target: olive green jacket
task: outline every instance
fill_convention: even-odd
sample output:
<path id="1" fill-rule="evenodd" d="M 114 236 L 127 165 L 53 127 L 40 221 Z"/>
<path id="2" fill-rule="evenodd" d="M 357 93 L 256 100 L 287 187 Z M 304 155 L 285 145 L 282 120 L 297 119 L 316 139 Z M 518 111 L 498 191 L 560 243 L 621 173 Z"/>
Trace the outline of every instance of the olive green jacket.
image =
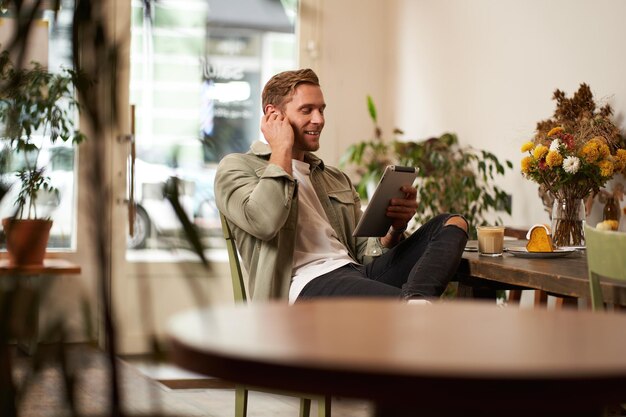
<path id="1" fill-rule="evenodd" d="M 268 145 L 257 140 L 246 154 L 230 154 L 220 162 L 215 179 L 215 196 L 218 209 L 223 213 L 229 222 L 243 263 L 248 275 L 248 289 L 253 300 L 287 299 L 291 282 L 298 209 L 297 181 L 280 167 L 268 162 L 271 150 Z M 361 215 L 360 199 L 348 177 L 338 169 L 326 165 L 313 154 L 307 153 L 304 160 L 311 164 L 310 178 L 317 195 L 336 234 L 356 262 L 364 263 L 368 260 L 365 255 L 367 249 L 369 254 L 379 254 L 383 251 L 377 239 L 371 239 L 368 247 L 368 238 L 354 238 L 352 233 Z"/>

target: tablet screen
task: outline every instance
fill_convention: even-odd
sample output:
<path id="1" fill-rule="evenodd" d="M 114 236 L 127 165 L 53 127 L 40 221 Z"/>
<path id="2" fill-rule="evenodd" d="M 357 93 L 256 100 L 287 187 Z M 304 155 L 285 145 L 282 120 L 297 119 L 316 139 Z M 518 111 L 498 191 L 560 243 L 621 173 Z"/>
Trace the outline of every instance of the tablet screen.
<path id="1" fill-rule="evenodd" d="M 399 189 L 404 185 L 412 185 L 417 175 L 417 168 L 412 167 L 395 166 L 387 166 L 380 181 L 365 210 L 352 236 L 375 237 L 385 236 L 391 226 L 392 220 L 386 216 L 386 211 L 392 198 L 402 198 L 405 194 Z"/>

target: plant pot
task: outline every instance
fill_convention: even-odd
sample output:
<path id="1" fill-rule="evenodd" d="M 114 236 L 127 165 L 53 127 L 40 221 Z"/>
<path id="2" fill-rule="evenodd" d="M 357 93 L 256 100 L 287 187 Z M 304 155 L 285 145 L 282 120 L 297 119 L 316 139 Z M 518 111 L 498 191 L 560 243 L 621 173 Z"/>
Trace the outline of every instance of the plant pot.
<path id="1" fill-rule="evenodd" d="M 20 266 L 43 265 L 43 261 L 45 256 L 51 228 L 52 224 L 52 220 L 30 219 L 25 219 L 3 218 L 2 223 L 6 238 L 6 242 L 9 261 L 10 266 Z"/>

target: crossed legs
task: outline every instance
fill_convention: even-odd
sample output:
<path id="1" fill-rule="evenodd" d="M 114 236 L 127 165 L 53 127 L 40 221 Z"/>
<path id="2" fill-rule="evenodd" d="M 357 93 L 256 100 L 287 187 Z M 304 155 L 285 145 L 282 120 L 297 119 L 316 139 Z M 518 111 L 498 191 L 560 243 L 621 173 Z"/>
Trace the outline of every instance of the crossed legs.
<path id="1" fill-rule="evenodd" d="M 456 272 L 468 237 L 467 233 L 468 227 L 466 220 L 459 215 L 441 214 L 426 223 L 406 239 L 387 252 L 366 265 L 351 264 L 316 278 L 304 287 L 298 298 L 299 300 L 317 297 L 349 297 L 353 296 L 417 298 L 439 297 Z"/>

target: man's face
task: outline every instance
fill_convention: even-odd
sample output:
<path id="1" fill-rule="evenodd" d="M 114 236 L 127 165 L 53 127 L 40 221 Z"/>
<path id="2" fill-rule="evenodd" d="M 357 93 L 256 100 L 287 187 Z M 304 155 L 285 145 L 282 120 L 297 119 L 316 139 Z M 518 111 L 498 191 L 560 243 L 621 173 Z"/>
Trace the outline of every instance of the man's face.
<path id="1" fill-rule="evenodd" d="M 320 87 L 312 84 L 300 84 L 295 89 L 290 101 L 283 105 L 283 112 L 289 121 L 294 131 L 294 154 L 301 152 L 308 151 L 312 152 L 318 150 L 320 145 L 319 141 L 321 132 L 324 126 L 324 111 L 326 106 L 322 92 Z"/>

